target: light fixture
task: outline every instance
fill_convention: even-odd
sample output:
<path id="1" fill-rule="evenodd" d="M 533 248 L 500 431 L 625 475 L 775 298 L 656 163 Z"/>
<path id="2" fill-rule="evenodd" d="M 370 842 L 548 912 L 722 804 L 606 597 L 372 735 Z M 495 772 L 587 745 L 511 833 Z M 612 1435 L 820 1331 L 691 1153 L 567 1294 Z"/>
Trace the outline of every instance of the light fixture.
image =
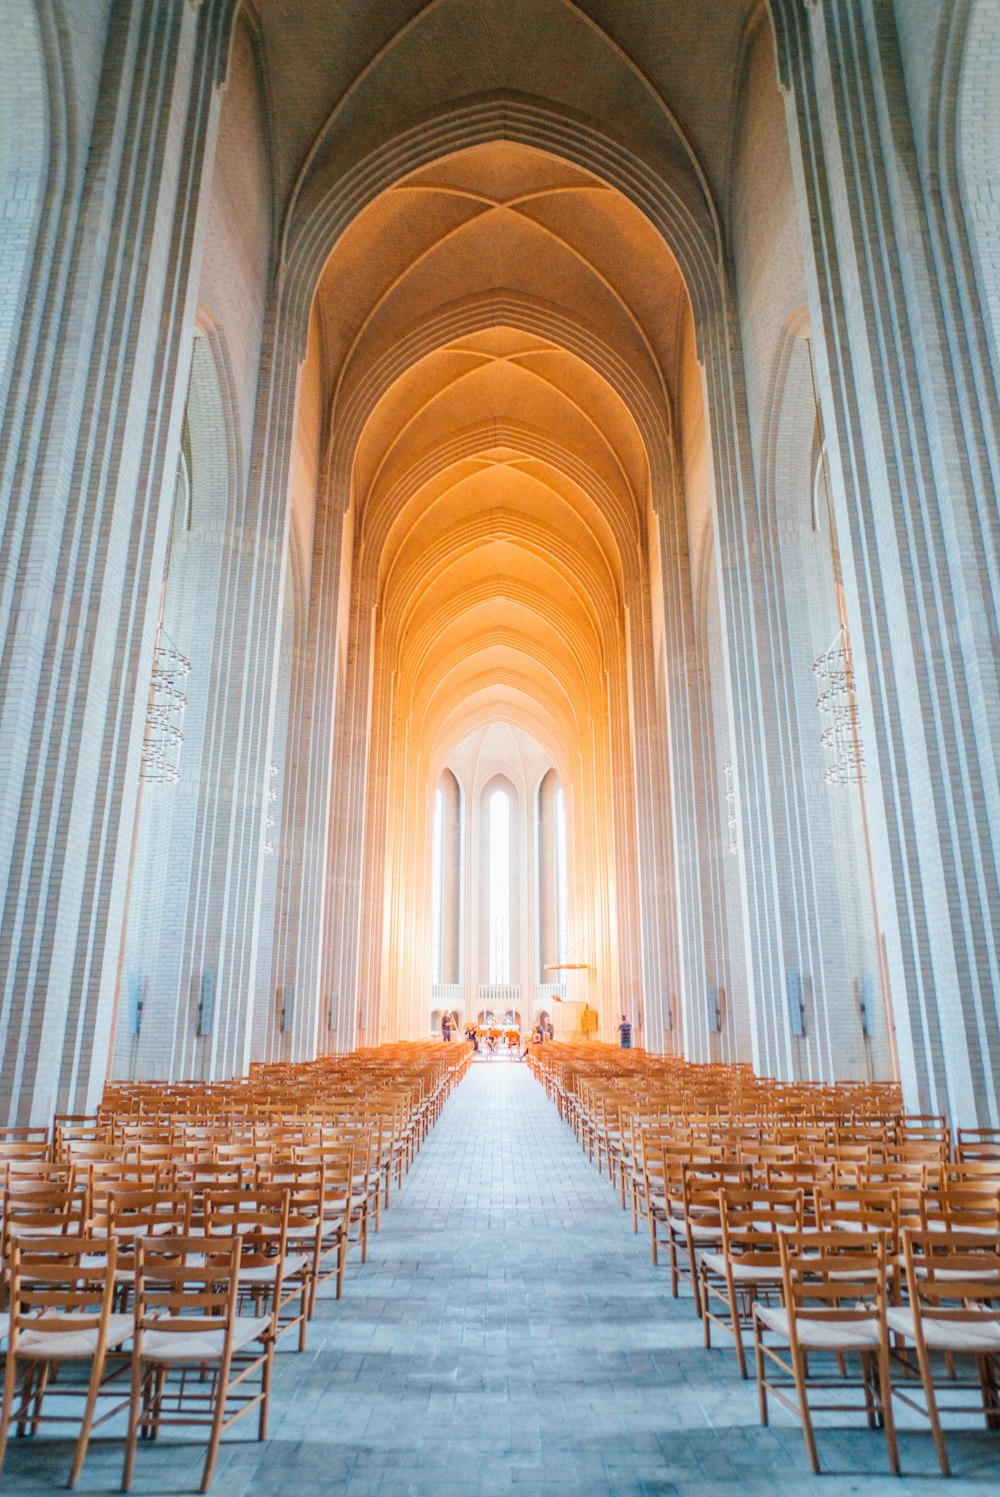
<path id="1" fill-rule="evenodd" d="M 727 811 L 728 845 L 727 850 L 729 855 L 735 857 L 738 852 L 738 846 L 736 833 L 737 827 L 737 819 L 735 809 L 735 793 L 733 783 L 733 771 L 731 762 L 727 761 L 723 767 L 725 782 L 725 795 Z"/>
<path id="2" fill-rule="evenodd" d="M 821 744 L 833 757 L 823 776 L 828 784 L 845 785 L 864 781 L 864 759 L 858 721 L 853 668 L 847 630 L 842 626 L 829 649 L 814 660 L 812 670 L 822 685 L 816 702 L 821 715 L 830 720 L 821 732 Z"/>
<path id="3" fill-rule="evenodd" d="M 158 626 L 147 706 L 145 732 L 141 755 L 141 779 L 148 783 L 175 784 L 180 778 L 180 750 L 184 740 L 183 719 L 188 700 L 183 685 L 191 669 L 191 662 L 176 648 L 160 622 Z"/>
<path id="4" fill-rule="evenodd" d="M 275 812 L 269 808 L 276 802 L 278 794 L 277 786 L 272 783 L 267 785 L 266 800 L 268 807 L 265 818 L 265 824 L 268 834 L 272 831 L 276 823 Z M 279 773 L 279 766 L 277 761 L 272 759 L 269 764 L 268 769 L 269 780 L 273 781 Z M 264 855 L 269 856 L 274 854 L 274 844 L 270 836 L 266 836 L 263 847 Z"/>

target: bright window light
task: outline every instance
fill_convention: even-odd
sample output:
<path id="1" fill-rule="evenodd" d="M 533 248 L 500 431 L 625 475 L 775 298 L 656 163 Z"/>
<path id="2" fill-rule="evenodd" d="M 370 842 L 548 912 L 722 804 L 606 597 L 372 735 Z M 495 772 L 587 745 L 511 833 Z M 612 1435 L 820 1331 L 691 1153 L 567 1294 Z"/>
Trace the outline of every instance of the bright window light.
<path id="1" fill-rule="evenodd" d="M 432 967 L 431 981 L 438 985 L 442 979 L 442 929 L 444 850 L 444 800 L 443 789 L 439 787 L 435 799 L 432 832 L 432 919 L 431 923 Z"/>
<path id="2" fill-rule="evenodd" d="M 490 796 L 489 809 L 489 980 L 491 984 L 508 984 L 510 979 L 510 800 L 505 791 L 497 790 Z"/>
<path id="3" fill-rule="evenodd" d="M 567 842 L 564 791 L 559 785 L 555 799 L 555 845 L 557 961 L 565 961 L 568 955 L 568 909 Z"/>

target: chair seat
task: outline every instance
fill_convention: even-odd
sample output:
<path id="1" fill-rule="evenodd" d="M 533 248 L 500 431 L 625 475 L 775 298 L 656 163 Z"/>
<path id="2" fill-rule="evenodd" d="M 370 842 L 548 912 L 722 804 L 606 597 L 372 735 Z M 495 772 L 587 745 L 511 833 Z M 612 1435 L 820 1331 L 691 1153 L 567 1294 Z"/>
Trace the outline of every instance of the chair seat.
<path id="1" fill-rule="evenodd" d="M 996 1240 L 997 1229 L 993 1222 L 975 1223 L 963 1222 L 957 1229 L 954 1222 L 946 1217 L 928 1217 L 925 1232 L 960 1232 L 965 1237 L 981 1237 L 985 1244 Z"/>
<path id="2" fill-rule="evenodd" d="M 743 1263 L 737 1255 L 731 1259 L 732 1275 L 734 1282 L 770 1284 L 781 1284 L 781 1271 L 780 1264 L 769 1266 Z M 726 1257 L 720 1253 L 710 1252 L 702 1255 L 702 1261 L 710 1271 L 721 1277 L 726 1277 Z"/>
<path id="3" fill-rule="evenodd" d="M 61 1318 L 67 1329 L 63 1331 L 35 1332 L 23 1329 L 17 1344 L 17 1355 L 33 1361 L 90 1359 L 97 1349 L 98 1328 L 71 1329 L 74 1319 L 90 1320 L 94 1317 L 78 1317 L 68 1314 Z M 131 1315 L 110 1315 L 109 1322 L 107 1349 L 118 1349 L 133 1333 L 133 1320 Z"/>
<path id="4" fill-rule="evenodd" d="M 930 1350 L 943 1351 L 1000 1354 L 1000 1321 L 985 1316 L 981 1324 L 965 1321 L 940 1321 L 924 1315 L 922 1323 L 925 1344 Z M 886 1313 L 889 1330 L 912 1342 L 916 1341 L 912 1310 L 905 1308 L 892 1308 Z"/>
<path id="5" fill-rule="evenodd" d="M 224 1329 L 208 1329 L 203 1332 L 178 1332 L 146 1331 L 142 1344 L 142 1356 L 144 1360 L 165 1363 L 218 1361 L 222 1355 L 225 1337 Z M 237 1317 L 234 1323 L 232 1350 L 238 1351 L 253 1341 L 262 1338 L 270 1328 L 270 1317 Z"/>
<path id="6" fill-rule="evenodd" d="M 845 1352 L 875 1350 L 879 1344 L 879 1326 L 877 1320 L 853 1321 L 847 1322 L 830 1319 L 798 1317 L 796 1323 L 797 1337 L 800 1347 L 813 1351 Z M 755 1305 L 757 1320 L 787 1342 L 789 1338 L 789 1318 L 786 1310 L 778 1306 Z"/>
<path id="7" fill-rule="evenodd" d="M 968 1270 L 947 1269 L 935 1266 L 934 1278 L 942 1282 L 967 1282 L 970 1277 Z M 984 1272 L 977 1272 L 976 1279 L 992 1283 L 1000 1283 L 1000 1271 L 990 1271 Z M 917 1278 L 921 1280 L 926 1280 L 928 1275 L 926 1267 L 918 1262 L 915 1266 Z M 896 1264 L 889 1267 L 897 1267 L 899 1271 L 903 1271 L 905 1267 L 905 1261 L 903 1255 L 899 1255 Z"/>
<path id="8" fill-rule="evenodd" d="M 306 1247 L 310 1250 L 314 1247 L 317 1235 L 317 1221 L 314 1220 L 309 1226 L 288 1229 L 286 1240 L 290 1246 L 297 1246 L 303 1251 Z"/>
<path id="9" fill-rule="evenodd" d="M 718 1244 L 721 1239 L 721 1227 L 718 1223 L 704 1224 L 694 1221 L 686 1225 L 682 1219 L 671 1218 L 670 1226 L 679 1235 L 686 1235 L 689 1230 L 693 1242 Z"/>
<path id="10" fill-rule="evenodd" d="M 255 1284 L 272 1284 L 275 1279 L 277 1261 L 245 1268 L 241 1266 L 239 1274 L 240 1285 Z M 290 1254 L 283 1259 L 282 1269 L 283 1279 L 300 1274 L 309 1262 L 306 1254 Z"/>

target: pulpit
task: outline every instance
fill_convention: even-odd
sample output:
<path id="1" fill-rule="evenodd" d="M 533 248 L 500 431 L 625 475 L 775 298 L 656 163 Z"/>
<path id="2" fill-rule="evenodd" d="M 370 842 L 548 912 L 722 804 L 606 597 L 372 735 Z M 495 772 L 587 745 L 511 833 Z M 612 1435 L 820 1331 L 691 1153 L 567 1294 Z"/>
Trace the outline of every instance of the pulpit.
<path id="1" fill-rule="evenodd" d="M 551 1011 L 555 1040 L 568 1043 L 580 1043 L 589 1038 L 585 1031 L 583 1017 L 584 1011 L 589 1006 L 584 1002 L 563 1001 L 552 1005 Z"/>

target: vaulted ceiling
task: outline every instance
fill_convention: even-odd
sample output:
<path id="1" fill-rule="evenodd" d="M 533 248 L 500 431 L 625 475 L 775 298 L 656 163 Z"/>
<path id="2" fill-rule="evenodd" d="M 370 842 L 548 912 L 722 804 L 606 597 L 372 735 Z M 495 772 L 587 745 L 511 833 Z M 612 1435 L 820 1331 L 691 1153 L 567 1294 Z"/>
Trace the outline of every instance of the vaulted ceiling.
<path id="1" fill-rule="evenodd" d="M 466 731 L 469 699 L 490 684 L 513 704 L 518 697 L 545 705 L 564 739 L 576 740 L 586 717 L 598 713 L 609 649 L 617 651 L 623 584 L 639 565 L 650 478 L 647 450 L 651 425 L 663 442 L 670 426 L 669 382 L 686 299 L 679 271 L 662 242 L 632 203 L 585 172 L 525 146 L 497 142 L 469 148 L 406 177 L 360 212 L 337 243 L 317 289 L 334 457 L 332 482 L 351 486 L 364 565 L 377 568 L 383 651 L 398 675 L 397 692 L 432 741 Z"/>

